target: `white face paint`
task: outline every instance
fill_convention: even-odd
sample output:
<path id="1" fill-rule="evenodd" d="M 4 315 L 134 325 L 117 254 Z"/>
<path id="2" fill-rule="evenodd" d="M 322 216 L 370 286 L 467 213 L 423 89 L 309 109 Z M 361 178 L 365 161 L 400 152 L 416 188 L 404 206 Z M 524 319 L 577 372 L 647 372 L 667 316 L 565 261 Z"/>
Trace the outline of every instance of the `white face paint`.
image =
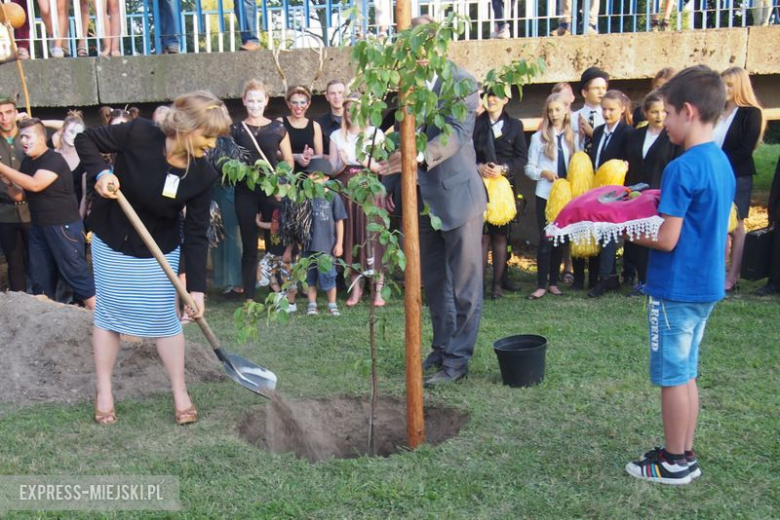
<path id="1" fill-rule="evenodd" d="M 263 117 L 265 107 L 266 107 L 268 100 L 266 93 L 260 90 L 251 90 L 244 96 L 243 103 L 249 116 L 253 118 L 258 118 Z"/>
<path id="2" fill-rule="evenodd" d="M 65 129 L 62 136 L 62 139 L 65 144 L 69 146 L 74 146 L 74 141 L 76 136 L 84 131 L 84 126 L 80 123 L 70 123 Z"/>
<path id="3" fill-rule="evenodd" d="M 46 148 L 46 141 L 44 136 L 42 136 L 40 131 L 35 127 L 26 127 L 28 128 L 21 129 L 19 138 L 23 150 L 26 155 L 35 158 L 44 152 Z"/>

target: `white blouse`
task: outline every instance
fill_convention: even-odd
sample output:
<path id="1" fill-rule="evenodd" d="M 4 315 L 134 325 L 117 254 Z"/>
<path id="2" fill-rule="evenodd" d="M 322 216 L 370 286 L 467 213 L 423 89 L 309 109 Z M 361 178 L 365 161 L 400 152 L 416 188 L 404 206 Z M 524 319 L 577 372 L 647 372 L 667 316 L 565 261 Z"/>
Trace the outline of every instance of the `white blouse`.
<path id="1" fill-rule="evenodd" d="M 344 151 L 347 158 L 347 165 L 361 165 L 356 149 L 358 138 L 360 134 L 344 133 L 341 128 L 333 132 L 330 136 L 331 147 L 335 147 L 335 155 L 331 154 L 330 158 L 335 170 L 339 171 L 345 166 L 341 161 L 338 151 Z M 363 144 L 364 150 L 369 150 L 375 129 L 374 127 L 369 127 L 364 130 L 364 140 Z M 381 130 L 377 130 L 376 137 L 376 144 L 382 143 L 385 137 Z"/>
<path id="2" fill-rule="evenodd" d="M 545 179 L 541 175 L 542 171 L 548 171 L 557 172 L 557 145 L 555 148 L 555 153 L 552 159 L 546 156 L 544 152 L 544 144 L 541 136 L 541 132 L 537 131 L 531 138 L 528 154 L 528 161 L 525 167 L 525 173 L 528 178 L 537 181 L 535 195 L 546 200 L 549 196 L 550 191 L 553 183 Z M 569 148 L 565 140 L 562 143 L 567 172 L 568 172 L 569 162 L 572 152 Z M 575 140 L 575 152 L 577 146 Z"/>
<path id="3" fill-rule="evenodd" d="M 736 107 L 727 118 L 719 118 L 713 130 L 713 135 L 712 133 L 713 141 L 721 148 L 722 148 L 727 134 L 734 119 L 739 107 Z"/>
<path id="4" fill-rule="evenodd" d="M 656 133 L 654 133 L 648 128 L 647 132 L 646 132 L 643 144 L 642 154 L 642 158 L 645 159 L 649 150 L 660 135 L 662 129 Z"/>

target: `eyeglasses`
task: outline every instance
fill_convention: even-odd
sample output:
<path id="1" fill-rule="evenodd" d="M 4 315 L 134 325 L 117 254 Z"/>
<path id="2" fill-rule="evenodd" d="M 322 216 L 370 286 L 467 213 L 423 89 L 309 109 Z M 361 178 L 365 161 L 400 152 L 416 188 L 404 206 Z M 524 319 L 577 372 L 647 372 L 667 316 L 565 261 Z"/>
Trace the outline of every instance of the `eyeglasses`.
<path id="1" fill-rule="evenodd" d="M 308 105 L 309 101 L 307 100 L 300 100 L 296 101 L 289 101 L 289 104 L 295 106 L 304 106 Z"/>

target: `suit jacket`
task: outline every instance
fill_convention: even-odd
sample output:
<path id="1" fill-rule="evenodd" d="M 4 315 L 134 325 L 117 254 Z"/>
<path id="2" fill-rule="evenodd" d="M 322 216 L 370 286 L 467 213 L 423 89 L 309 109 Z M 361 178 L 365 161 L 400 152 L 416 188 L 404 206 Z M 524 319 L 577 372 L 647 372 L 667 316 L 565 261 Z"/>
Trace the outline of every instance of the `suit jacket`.
<path id="1" fill-rule="evenodd" d="M 505 164 L 508 168 L 507 178 L 514 185 L 518 175 L 522 174 L 528 161 L 528 147 L 525 137 L 523 123 L 519 120 L 511 117 L 505 110 L 500 116 L 499 121 L 503 121 L 502 136 L 495 139 L 489 115 L 487 111 L 476 118 L 474 134 L 474 144 L 478 163 L 484 163 L 493 162 L 497 164 Z"/>
<path id="2" fill-rule="evenodd" d="M 729 160 L 736 177 L 756 175 L 756 171 L 753 154 L 759 139 L 762 125 L 762 113 L 760 109 L 750 106 L 738 108 L 733 120 L 726 134 L 722 148 Z"/>
<path id="3" fill-rule="evenodd" d="M 609 160 L 616 159 L 626 160 L 626 147 L 629 136 L 634 132 L 634 128 L 628 125 L 621 120 L 616 126 L 610 139 L 600 157 L 600 164 L 596 165 L 596 160 L 601 144 L 602 136 L 604 135 L 606 124 L 598 126 L 594 131 L 592 140 L 593 146 L 590 153 L 590 157 L 595 170 L 601 165 Z"/>
<path id="4" fill-rule="evenodd" d="M 768 203 L 769 223 L 780 222 L 780 157 L 778 160 L 772 184 Z"/>
<path id="5" fill-rule="evenodd" d="M 647 183 L 652 189 L 659 189 L 663 171 L 667 164 L 680 154 L 680 149 L 670 141 L 666 130 L 662 130 L 649 149 L 646 156 L 642 156 L 644 142 L 649 127 L 645 126 L 633 132 L 628 138 L 626 148 L 626 159 L 629 163 L 629 168 L 626 178 L 625 184 L 629 186 L 639 183 Z"/>
<path id="6" fill-rule="evenodd" d="M 418 170 L 418 184 L 423 201 L 428 204 L 431 212 L 441 220 L 441 230 L 447 231 L 457 228 L 478 215 L 482 215 L 486 208 L 487 200 L 486 189 L 477 169 L 477 162 L 472 138 L 475 124 L 475 112 L 479 100 L 476 81 L 465 70 L 453 65 L 453 81 L 467 80 L 473 83 L 472 92 L 464 99 L 467 109 L 467 114 L 464 120 L 459 120 L 451 114 L 444 119 L 452 128 L 452 133 L 446 140 L 446 145 L 442 140 L 441 131 L 434 125 L 427 125 L 425 130 L 428 140 L 427 148 L 424 155 L 427 170 L 422 169 Z M 441 88 L 441 77 L 433 87 L 433 92 L 439 93 Z"/>

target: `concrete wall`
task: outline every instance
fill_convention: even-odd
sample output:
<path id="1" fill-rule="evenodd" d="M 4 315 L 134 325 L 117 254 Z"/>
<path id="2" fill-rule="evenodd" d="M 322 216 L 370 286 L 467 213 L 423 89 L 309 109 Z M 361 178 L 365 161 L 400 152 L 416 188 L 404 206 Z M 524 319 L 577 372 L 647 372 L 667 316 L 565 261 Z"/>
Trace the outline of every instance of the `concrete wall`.
<path id="1" fill-rule="evenodd" d="M 697 63 L 704 63 L 718 70 L 739 64 L 759 76 L 780 76 L 780 54 L 775 43 L 780 42 L 780 26 L 682 32 L 646 33 L 454 42 L 451 47 L 451 58 L 479 78 L 488 70 L 521 58 L 530 59 L 542 57 L 548 65 L 545 73 L 535 81 L 540 85 L 565 81 L 576 82 L 582 70 L 591 65 L 601 66 L 608 70 L 614 80 L 636 80 L 650 78 L 664 65 L 680 68 Z M 251 52 L 106 58 L 54 59 L 23 62 L 33 107 L 65 107 L 169 101 L 179 94 L 199 88 L 208 88 L 221 97 L 228 99 L 240 98 L 243 83 L 247 78 L 258 77 L 265 81 L 272 96 L 282 95 L 283 86 L 270 51 Z M 309 50 L 281 52 L 280 62 L 289 84 L 311 84 L 319 65 L 318 53 Z M 328 79 L 335 77 L 348 78 L 354 74 L 349 62 L 349 49 L 332 48 L 325 51 L 323 74 L 314 84 L 314 92 L 322 92 Z M 0 94 L 18 89 L 19 81 L 16 66 L 10 64 L 0 67 Z M 780 88 L 767 89 L 768 98 L 761 96 L 768 108 L 780 108 Z"/>

